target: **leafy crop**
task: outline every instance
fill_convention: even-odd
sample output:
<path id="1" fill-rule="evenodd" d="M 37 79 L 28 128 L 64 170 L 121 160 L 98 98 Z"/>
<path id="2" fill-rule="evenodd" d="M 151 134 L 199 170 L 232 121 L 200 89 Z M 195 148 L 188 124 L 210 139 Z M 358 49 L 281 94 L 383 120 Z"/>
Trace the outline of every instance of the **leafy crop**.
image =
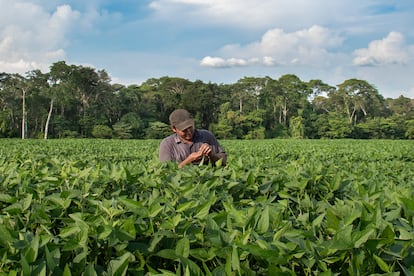
<path id="1" fill-rule="evenodd" d="M 0 275 L 264 275 L 356 275 L 389 274 L 411 275 L 414 271 L 414 186 L 414 145 L 413 141 L 296 140 L 221 141 L 229 155 L 228 166 L 224 168 L 204 166 L 188 166 L 178 171 L 174 163 L 158 163 L 157 158 L 158 140 L 48 140 L 0 140 Z"/>

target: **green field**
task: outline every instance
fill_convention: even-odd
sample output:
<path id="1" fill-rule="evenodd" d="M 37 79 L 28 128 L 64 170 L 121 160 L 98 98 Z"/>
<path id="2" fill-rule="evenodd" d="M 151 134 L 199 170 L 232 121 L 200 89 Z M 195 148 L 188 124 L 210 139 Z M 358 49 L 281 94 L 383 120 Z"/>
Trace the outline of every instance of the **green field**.
<path id="1" fill-rule="evenodd" d="M 159 140 L 12 140 L 2 139 L 0 145 L 0 275 L 355 275 L 385 274 L 390 275 L 413 275 L 414 268 L 414 141 L 374 140 L 226 140 L 220 142 L 229 154 L 228 167 L 188 166 L 179 171 L 173 163 L 160 164 L 157 160 Z"/>

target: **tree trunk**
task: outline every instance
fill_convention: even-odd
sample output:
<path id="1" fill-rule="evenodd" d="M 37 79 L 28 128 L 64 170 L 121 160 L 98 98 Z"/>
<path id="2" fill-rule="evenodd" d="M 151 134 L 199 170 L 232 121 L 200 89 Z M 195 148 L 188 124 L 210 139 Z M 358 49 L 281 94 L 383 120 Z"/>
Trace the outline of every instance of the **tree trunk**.
<path id="1" fill-rule="evenodd" d="M 283 115 L 283 122 L 286 127 L 287 124 L 287 115 L 288 111 L 287 108 L 287 104 L 286 100 L 285 100 L 282 111 Z"/>
<path id="2" fill-rule="evenodd" d="M 24 89 L 22 89 L 22 127 L 21 138 L 24 139 L 26 138 L 26 131 L 27 127 L 26 118 L 25 101 L 26 90 Z"/>
<path id="3" fill-rule="evenodd" d="M 53 97 L 50 102 L 50 107 L 47 118 L 45 126 L 44 135 L 44 139 L 47 139 L 48 133 L 49 124 L 53 108 L 53 106 L 54 102 Z"/>
<path id="4" fill-rule="evenodd" d="M 242 98 L 240 95 L 239 102 L 239 109 L 241 115 L 243 111 L 243 103 Z"/>

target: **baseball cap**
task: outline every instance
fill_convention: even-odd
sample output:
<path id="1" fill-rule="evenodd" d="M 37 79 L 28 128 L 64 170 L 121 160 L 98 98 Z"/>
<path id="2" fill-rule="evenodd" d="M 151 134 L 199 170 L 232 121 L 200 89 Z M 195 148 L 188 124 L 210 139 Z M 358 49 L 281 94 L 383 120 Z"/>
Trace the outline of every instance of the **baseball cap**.
<path id="1" fill-rule="evenodd" d="M 181 131 L 192 126 L 194 127 L 194 120 L 192 116 L 187 110 L 183 109 L 176 109 L 170 114 L 169 118 L 171 126 L 173 126 L 176 128 Z"/>

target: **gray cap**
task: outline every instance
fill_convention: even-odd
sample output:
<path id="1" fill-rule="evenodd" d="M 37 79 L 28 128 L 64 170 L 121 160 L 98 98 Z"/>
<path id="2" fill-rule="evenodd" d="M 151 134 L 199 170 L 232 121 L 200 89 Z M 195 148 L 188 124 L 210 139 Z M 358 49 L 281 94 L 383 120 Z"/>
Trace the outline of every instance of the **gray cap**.
<path id="1" fill-rule="evenodd" d="M 183 109 L 176 109 L 170 114 L 169 118 L 171 126 L 172 126 L 176 128 L 181 131 L 186 129 L 192 126 L 194 127 L 194 120 L 192 116 L 187 110 Z"/>

